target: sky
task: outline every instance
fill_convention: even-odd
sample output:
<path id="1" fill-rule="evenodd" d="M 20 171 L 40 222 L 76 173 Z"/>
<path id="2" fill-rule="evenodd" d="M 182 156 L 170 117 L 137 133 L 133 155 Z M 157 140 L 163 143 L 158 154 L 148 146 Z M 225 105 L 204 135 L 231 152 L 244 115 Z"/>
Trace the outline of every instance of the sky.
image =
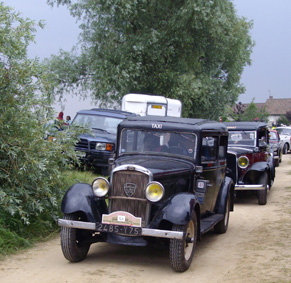
<path id="1" fill-rule="evenodd" d="M 232 0 L 238 16 L 245 17 L 247 21 L 253 21 L 253 28 L 250 35 L 255 43 L 251 57 L 252 62 L 251 66 L 246 66 L 241 77 L 241 82 L 245 87 L 247 91 L 239 96 L 238 102 L 249 103 L 254 99 L 255 103 L 264 102 L 271 96 L 274 98 L 291 98 L 291 19 L 290 15 L 291 7 L 291 0 Z M 3 2 L 20 13 L 22 17 L 37 21 L 44 20 L 47 26 L 43 29 L 38 29 L 36 35 L 36 44 L 30 44 L 28 51 L 28 55 L 32 58 L 36 57 L 43 59 L 53 54 L 57 54 L 60 48 L 69 52 L 72 46 L 77 44 L 78 36 L 80 32 L 79 25 L 76 21 L 69 13 L 68 9 L 62 6 L 53 8 L 46 4 L 46 0 L 7 0 Z M 65 115 L 69 115 L 73 117 L 78 110 L 92 108 L 95 104 L 89 99 L 81 100 L 75 97 L 67 96 L 67 101 L 60 103 L 56 103 L 55 108 L 56 112 L 64 111 Z"/>

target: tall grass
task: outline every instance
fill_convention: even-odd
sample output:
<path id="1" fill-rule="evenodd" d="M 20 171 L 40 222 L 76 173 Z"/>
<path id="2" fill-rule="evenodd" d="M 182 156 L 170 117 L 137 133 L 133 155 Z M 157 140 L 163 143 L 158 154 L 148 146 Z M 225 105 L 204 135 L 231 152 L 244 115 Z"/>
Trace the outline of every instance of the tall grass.
<path id="1" fill-rule="evenodd" d="M 19 218 L 11 215 L 0 210 L 0 259 L 4 258 L 8 255 L 31 246 L 32 245 L 37 242 L 44 241 L 49 239 L 57 234 L 59 230 L 56 219 L 55 219 L 50 215 L 43 213 L 32 219 L 29 225 L 23 223 L 23 221 Z M 63 196 L 69 187 L 76 183 L 87 183 L 91 184 L 92 182 L 98 175 L 90 171 L 69 170 L 64 172 L 65 180 L 63 187 L 59 188 L 61 192 L 61 196 Z M 62 198 L 58 200 L 58 215 L 61 216 L 60 206 Z"/>

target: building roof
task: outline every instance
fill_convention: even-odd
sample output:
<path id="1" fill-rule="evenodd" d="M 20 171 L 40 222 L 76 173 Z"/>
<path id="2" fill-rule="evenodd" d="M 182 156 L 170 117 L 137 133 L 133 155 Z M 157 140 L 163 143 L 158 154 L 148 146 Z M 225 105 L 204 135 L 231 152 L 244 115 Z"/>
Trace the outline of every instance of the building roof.
<path id="1" fill-rule="evenodd" d="M 271 115 L 281 115 L 281 114 L 285 115 L 287 113 L 285 112 L 291 111 L 291 98 L 278 99 L 274 99 L 273 96 L 270 96 L 266 101 L 265 103 L 254 103 L 258 109 L 262 109 L 262 108 L 266 107 L 266 111 Z M 244 104 L 246 108 L 249 104 Z"/>

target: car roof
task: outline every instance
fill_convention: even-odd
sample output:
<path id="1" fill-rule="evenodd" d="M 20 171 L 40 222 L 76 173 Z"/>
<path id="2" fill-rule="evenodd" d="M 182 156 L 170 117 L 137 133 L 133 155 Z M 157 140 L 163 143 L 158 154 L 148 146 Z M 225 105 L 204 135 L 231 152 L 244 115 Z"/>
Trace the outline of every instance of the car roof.
<path id="1" fill-rule="evenodd" d="M 280 127 L 276 127 L 275 129 L 291 129 L 291 126 L 278 126 Z"/>
<path id="2" fill-rule="evenodd" d="M 106 116 L 118 118 L 124 118 L 132 116 L 136 116 L 137 114 L 125 111 L 113 109 L 95 108 L 91 108 L 93 109 L 82 110 L 78 111 L 77 114 L 81 114 L 94 115 Z"/>
<path id="3" fill-rule="evenodd" d="M 190 131 L 197 131 L 218 132 L 222 132 L 227 133 L 226 126 L 220 122 L 203 119 L 182 118 L 178 117 L 151 116 L 138 116 L 134 117 L 130 117 L 126 119 L 119 124 L 120 127 L 139 128 L 139 126 L 142 128 L 149 128 L 154 129 L 156 124 L 162 124 L 163 128 L 168 130 L 171 129 Z"/>
<path id="4" fill-rule="evenodd" d="M 258 130 L 256 129 L 267 127 L 267 124 L 263 122 L 227 122 L 223 123 L 225 124 L 228 130 Z"/>

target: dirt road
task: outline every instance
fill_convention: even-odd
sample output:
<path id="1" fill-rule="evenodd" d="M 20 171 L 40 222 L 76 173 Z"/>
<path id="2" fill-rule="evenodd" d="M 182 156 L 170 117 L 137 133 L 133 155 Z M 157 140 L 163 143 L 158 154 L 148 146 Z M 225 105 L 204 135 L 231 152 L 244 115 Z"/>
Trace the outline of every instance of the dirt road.
<path id="1" fill-rule="evenodd" d="M 169 263 L 167 250 L 151 248 L 139 248 L 119 246 L 102 243 L 91 246 L 88 256 L 83 262 L 73 264 L 66 261 L 61 252 L 59 237 L 43 244 L 38 245 L 31 249 L 9 257 L 0 263 L 0 282 L 69 282 L 105 282 L 109 283 L 156 282 L 203 282 L 291 282 L 291 154 L 283 155 L 283 162 L 276 169 L 276 177 L 274 185 L 268 195 L 268 202 L 266 206 L 258 206 L 256 197 L 250 197 L 238 200 L 235 205 L 235 211 L 231 213 L 229 228 L 226 234 L 218 235 L 211 233 L 203 236 L 202 241 L 198 242 L 193 262 L 189 270 L 182 274 L 173 272 Z"/>

